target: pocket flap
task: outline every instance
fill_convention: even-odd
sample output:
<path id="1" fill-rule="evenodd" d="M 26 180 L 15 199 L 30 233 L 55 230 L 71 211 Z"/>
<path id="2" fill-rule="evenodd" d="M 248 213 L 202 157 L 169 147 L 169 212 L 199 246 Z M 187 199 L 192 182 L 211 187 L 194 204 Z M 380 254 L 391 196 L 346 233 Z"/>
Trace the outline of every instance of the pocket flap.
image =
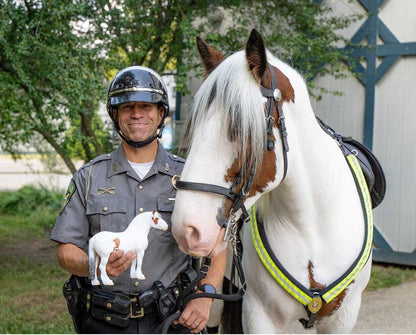
<path id="1" fill-rule="evenodd" d="M 173 212 L 173 210 L 175 202 L 174 198 L 160 197 L 158 197 L 157 202 L 157 207 L 158 211 L 165 212 Z"/>
<path id="2" fill-rule="evenodd" d="M 107 198 L 90 198 L 87 203 L 86 215 L 99 214 L 105 215 L 113 213 L 126 213 L 127 207 L 127 202 L 121 199 Z"/>

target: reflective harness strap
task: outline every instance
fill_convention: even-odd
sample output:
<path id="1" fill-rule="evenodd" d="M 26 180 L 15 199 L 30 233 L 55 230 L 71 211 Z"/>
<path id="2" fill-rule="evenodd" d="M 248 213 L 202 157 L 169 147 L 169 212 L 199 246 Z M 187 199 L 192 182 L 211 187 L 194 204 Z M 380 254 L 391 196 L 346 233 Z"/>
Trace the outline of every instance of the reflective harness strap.
<path id="1" fill-rule="evenodd" d="M 306 321 L 302 322 L 306 328 L 312 327 L 318 313 L 322 304 L 322 300 L 328 303 L 338 296 L 354 279 L 367 262 L 371 253 L 373 238 L 373 218 L 370 194 L 357 158 L 353 154 L 345 156 L 350 168 L 356 184 L 360 198 L 364 214 L 365 224 L 365 231 L 364 242 L 360 254 L 348 270 L 336 281 L 322 290 L 311 290 L 306 288 L 288 273 L 276 256 L 272 250 L 268 241 L 262 222 L 257 220 L 255 204 L 250 209 L 250 224 L 251 232 L 255 248 L 259 257 L 264 265 L 270 273 L 281 286 L 298 301 L 307 307 L 311 322 Z"/>

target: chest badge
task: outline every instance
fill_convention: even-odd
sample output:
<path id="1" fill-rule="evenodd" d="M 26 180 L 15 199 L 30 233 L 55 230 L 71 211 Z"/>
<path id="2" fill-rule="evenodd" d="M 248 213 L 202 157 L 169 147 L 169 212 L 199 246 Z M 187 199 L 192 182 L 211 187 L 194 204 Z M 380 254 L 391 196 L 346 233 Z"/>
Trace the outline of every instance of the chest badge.
<path id="1" fill-rule="evenodd" d="M 115 194 L 114 189 L 115 191 L 115 187 L 111 187 L 107 188 L 98 188 L 98 195 L 101 195 L 106 193 L 114 195 Z"/>

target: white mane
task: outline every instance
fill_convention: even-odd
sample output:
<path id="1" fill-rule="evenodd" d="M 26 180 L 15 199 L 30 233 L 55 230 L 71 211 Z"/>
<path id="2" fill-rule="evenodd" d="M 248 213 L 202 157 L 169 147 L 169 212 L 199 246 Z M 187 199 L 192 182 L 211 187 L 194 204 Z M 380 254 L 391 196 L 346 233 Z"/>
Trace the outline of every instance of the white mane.
<path id="1" fill-rule="evenodd" d="M 221 113 L 222 118 L 220 132 L 228 132 L 228 137 L 242 153 L 242 161 L 254 162 L 256 164 L 260 163 L 265 149 L 266 133 L 266 126 L 264 108 L 264 104 L 265 100 L 260 92 L 259 83 L 255 82 L 253 75 L 249 71 L 244 51 L 239 51 L 224 60 L 205 80 L 195 96 L 192 112 L 188 121 L 189 125 L 188 131 L 191 138 L 191 144 L 195 137 L 195 130 L 213 113 Z M 199 129 L 199 131 L 210 131 L 207 129 L 203 130 Z M 250 157 L 245 157 L 246 153 Z"/>

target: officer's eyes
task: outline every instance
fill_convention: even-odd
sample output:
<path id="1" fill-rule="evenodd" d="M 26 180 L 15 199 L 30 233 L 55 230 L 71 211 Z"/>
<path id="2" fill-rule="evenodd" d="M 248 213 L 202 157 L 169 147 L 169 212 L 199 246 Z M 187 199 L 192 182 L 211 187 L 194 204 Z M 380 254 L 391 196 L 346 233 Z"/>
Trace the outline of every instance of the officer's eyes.
<path id="1" fill-rule="evenodd" d="M 127 110 L 135 108 L 134 107 L 133 103 L 132 105 L 125 105 L 121 106 L 122 111 L 123 110 Z"/>
<path id="2" fill-rule="evenodd" d="M 129 111 L 134 109 L 135 108 L 135 104 L 126 104 L 121 106 L 120 109 L 124 111 L 124 110 L 128 110 Z M 141 104 L 137 107 L 142 110 L 151 110 L 153 106 L 151 105 L 153 104 Z"/>

